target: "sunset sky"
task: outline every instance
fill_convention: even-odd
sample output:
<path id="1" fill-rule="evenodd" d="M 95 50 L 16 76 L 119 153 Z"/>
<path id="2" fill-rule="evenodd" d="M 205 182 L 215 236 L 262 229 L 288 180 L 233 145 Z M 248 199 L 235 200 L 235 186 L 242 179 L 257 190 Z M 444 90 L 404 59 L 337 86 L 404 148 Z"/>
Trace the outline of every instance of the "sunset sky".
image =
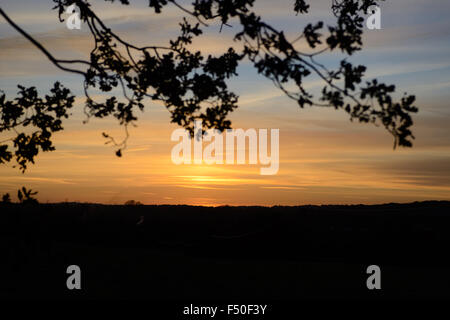
<path id="1" fill-rule="evenodd" d="M 381 5 L 382 30 L 365 30 L 363 50 L 348 59 L 351 63 L 367 65 L 366 79 L 378 78 L 382 82 L 396 85 L 399 98 L 405 91 L 416 96 L 420 111 L 414 118 L 413 132 L 416 137 L 413 149 L 393 149 L 393 138 L 384 128 L 349 121 L 347 114 L 330 109 L 312 108 L 299 109 L 298 104 L 288 98 L 267 79 L 257 73 L 249 62 L 243 62 L 238 71 L 240 75 L 229 82 L 230 88 L 240 96 L 238 109 L 230 117 L 234 128 L 275 128 L 280 130 L 280 161 L 278 174 L 271 176 L 260 176 L 260 165 L 174 165 L 171 160 L 171 150 L 176 143 L 170 140 L 171 132 L 179 127 L 170 123 L 169 113 L 162 104 L 147 101 L 144 113 L 140 114 L 136 127 L 130 128 L 130 137 L 122 158 L 116 158 L 113 147 L 106 145 L 101 133 L 106 132 L 117 138 L 123 137 L 124 131 L 114 119 L 92 119 L 84 125 L 82 78 L 59 70 L 38 50 L 0 18 L 0 87 L 10 100 L 17 95 L 17 85 L 36 86 L 41 95 L 47 94 L 55 81 L 59 81 L 77 95 L 73 116 L 64 123 L 65 130 L 54 135 L 55 152 L 39 153 L 34 165 L 23 174 L 11 164 L 0 166 L 0 194 L 8 192 L 15 196 L 17 189 L 23 185 L 39 191 L 38 198 L 41 202 L 77 201 L 121 204 L 131 199 L 147 204 L 238 205 L 278 205 L 380 203 L 431 200 L 450 200 L 450 32 L 450 2 L 446 0 L 388 0 Z M 70 30 L 59 21 L 51 0 L 1 0 L 1 7 L 14 21 L 31 34 L 59 58 L 86 58 L 93 45 L 87 26 L 82 24 L 81 30 Z M 131 1 L 133 5 L 125 6 L 92 0 L 94 9 L 107 25 L 123 38 L 137 44 L 163 44 L 178 33 L 178 23 L 184 15 L 179 9 L 170 6 L 158 16 L 146 5 L 149 1 Z M 255 10 L 267 21 L 281 29 L 293 40 L 308 22 L 320 20 L 333 22 L 329 0 L 310 0 L 312 14 L 295 16 L 292 0 L 256 0 Z M 219 35 L 219 26 L 214 25 L 192 45 L 210 54 L 219 54 L 232 44 L 232 37 L 240 27 L 225 28 Z M 332 68 L 340 54 L 318 58 Z M 304 85 L 315 92 L 321 88 L 321 83 L 312 79 Z M 0 140 L 9 138 L 8 134 L 2 133 Z"/>

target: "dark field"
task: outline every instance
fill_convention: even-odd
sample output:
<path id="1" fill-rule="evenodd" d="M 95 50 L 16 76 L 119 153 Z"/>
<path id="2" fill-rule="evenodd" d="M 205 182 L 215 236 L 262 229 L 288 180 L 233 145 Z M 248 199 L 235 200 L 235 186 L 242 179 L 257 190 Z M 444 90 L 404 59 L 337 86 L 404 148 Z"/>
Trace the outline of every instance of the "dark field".
<path id="1" fill-rule="evenodd" d="M 313 206 L 291 207 L 224 207 L 214 208 L 183 206 L 118 206 L 69 203 L 32 206 L 13 204 L 0 206 L 1 298 L 120 298 L 202 300 L 216 300 L 237 301 L 244 299 L 261 300 L 334 298 L 341 299 L 450 298 L 450 202 L 424 202 L 408 204 L 390 204 L 374 206 Z M 66 268 L 71 264 L 79 265 L 82 272 L 82 291 L 66 289 Z M 373 264 L 381 266 L 381 290 L 370 291 L 366 286 L 366 267 Z"/>

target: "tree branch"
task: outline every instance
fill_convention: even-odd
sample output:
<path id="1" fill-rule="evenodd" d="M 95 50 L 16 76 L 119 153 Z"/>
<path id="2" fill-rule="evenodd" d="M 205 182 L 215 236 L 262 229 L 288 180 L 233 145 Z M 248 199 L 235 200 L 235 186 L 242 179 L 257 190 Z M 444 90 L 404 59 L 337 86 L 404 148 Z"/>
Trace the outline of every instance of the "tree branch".
<path id="1" fill-rule="evenodd" d="M 90 63 L 86 61 L 80 60 L 61 60 L 57 59 L 46 49 L 36 40 L 9 18 L 9 17 L 0 7 L 0 15 L 4 17 L 7 22 L 15 29 L 27 39 L 41 51 L 43 52 L 52 63 L 60 69 L 64 71 L 79 74 L 85 76 L 86 74 L 85 72 L 75 69 L 68 68 L 61 65 L 61 63 L 81 63 L 85 64 L 90 65 Z"/>

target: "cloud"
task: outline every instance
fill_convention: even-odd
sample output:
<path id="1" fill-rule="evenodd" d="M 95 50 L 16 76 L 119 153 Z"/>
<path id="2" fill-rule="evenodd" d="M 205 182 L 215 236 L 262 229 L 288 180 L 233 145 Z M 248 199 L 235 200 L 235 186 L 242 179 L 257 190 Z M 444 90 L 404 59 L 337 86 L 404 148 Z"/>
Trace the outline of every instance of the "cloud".
<path id="1" fill-rule="evenodd" d="M 32 177 L 26 176 L 28 177 L 15 177 L 14 179 L 22 181 L 33 182 L 43 183 L 56 184 L 60 184 L 65 185 L 70 184 L 74 184 L 76 183 L 67 179 L 56 178 L 42 177 Z"/>

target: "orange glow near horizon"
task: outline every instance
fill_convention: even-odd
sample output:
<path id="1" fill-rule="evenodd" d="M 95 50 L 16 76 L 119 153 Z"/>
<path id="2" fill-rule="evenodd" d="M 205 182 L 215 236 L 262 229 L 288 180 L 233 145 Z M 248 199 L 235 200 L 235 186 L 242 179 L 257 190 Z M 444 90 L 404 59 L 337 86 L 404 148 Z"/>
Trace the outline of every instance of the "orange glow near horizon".
<path id="1" fill-rule="evenodd" d="M 358 145 L 359 136 L 342 131 L 346 139 L 332 133 L 324 140 L 320 135 L 315 139 L 309 138 L 301 143 L 301 147 L 294 148 L 302 134 L 284 132 L 280 127 L 280 168 L 278 174 L 271 176 L 261 176 L 259 172 L 260 164 L 254 165 L 184 164 L 176 165 L 171 162 L 171 148 L 177 143 L 170 141 L 170 133 L 174 126 L 150 130 L 153 135 L 145 136 L 146 126 L 142 124 L 131 132 L 128 150 L 124 151 L 122 159 L 115 157 L 111 148 L 105 146 L 99 132 L 93 132 L 86 126 L 86 132 L 80 132 L 78 139 L 68 131 L 57 135 L 56 143 L 57 151 L 40 155 L 35 166 L 30 167 L 26 174 L 19 174 L 10 168 L 2 171 L 8 178 L 1 181 L 2 189 L 8 190 L 23 184 L 39 191 L 39 199 L 43 202 L 77 201 L 121 204 L 131 199 L 147 204 L 182 204 L 211 206 L 230 205 L 279 205 L 377 203 L 396 201 L 402 202 L 431 199 L 447 199 L 450 193 L 449 186 L 420 184 L 420 174 L 404 176 L 400 172 L 390 172 L 390 167 L 379 165 L 388 161 L 392 164 L 399 163 L 411 154 L 423 155 L 422 149 L 394 151 L 383 144 L 390 142 L 388 135 L 380 142 L 377 135 L 384 135 L 380 131 L 368 140 L 375 146 Z M 77 151 L 72 150 L 74 145 L 79 145 L 81 149 Z M 352 148 L 348 147 L 349 138 L 354 143 Z M 342 127 L 349 127 L 344 121 Z M 163 142 L 165 136 L 168 142 Z"/>

